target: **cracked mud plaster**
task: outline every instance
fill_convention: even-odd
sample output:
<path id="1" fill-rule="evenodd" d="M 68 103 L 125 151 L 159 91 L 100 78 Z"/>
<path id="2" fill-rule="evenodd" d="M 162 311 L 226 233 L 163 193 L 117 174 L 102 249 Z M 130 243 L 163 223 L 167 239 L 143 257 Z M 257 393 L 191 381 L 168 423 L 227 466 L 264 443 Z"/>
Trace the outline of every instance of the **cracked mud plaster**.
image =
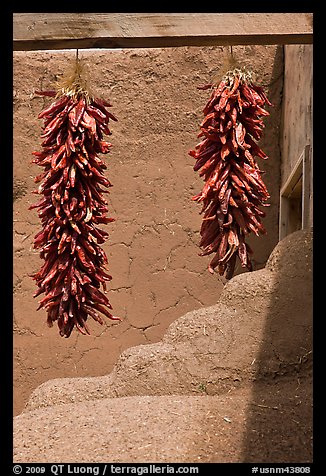
<path id="1" fill-rule="evenodd" d="M 251 273 L 245 273 L 230 281 L 225 287 L 217 304 L 189 312 L 171 323 L 162 340 L 150 345 L 139 345 L 128 349 L 120 355 L 111 373 L 102 377 L 53 379 L 39 386 L 31 395 L 26 411 L 62 403 L 81 402 L 92 399 L 138 395 L 186 395 L 199 394 L 220 395 L 250 386 L 254 394 L 257 382 L 268 384 L 271 392 L 275 394 L 277 382 L 287 377 L 295 386 L 299 378 L 310 375 L 312 360 L 312 233 L 308 231 L 297 231 L 278 243 L 264 269 Z M 246 288 L 248 292 L 245 297 L 248 306 L 234 309 L 242 289 Z M 284 268 L 283 261 L 297 261 L 300 271 L 295 268 Z M 266 287 L 259 285 L 264 281 L 270 283 L 270 293 L 266 292 Z M 293 312 L 292 300 L 299 303 L 298 309 Z M 244 285 L 240 290 L 236 283 Z M 270 302 L 276 305 L 268 307 Z"/>
<path id="2" fill-rule="evenodd" d="M 37 300 L 32 298 L 36 284 L 27 276 L 40 268 L 42 262 L 32 247 L 33 237 L 41 227 L 36 213 L 27 209 L 37 198 L 30 192 L 35 189 L 34 178 L 39 172 L 37 167 L 30 164 L 32 151 L 40 149 L 41 122 L 36 117 L 47 103 L 46 98 L 34 96 L 34 89 L 49 89 L 76 55 L 74 51 L 14 53 L 14 176 L 16 191 L 14 206 L 14 340 L 15 346 L 14 369 L 14 413 L 20 413 L 32 390 L 42 383 L 52 378 L 105 375 L 109 373 L 121 352 L 129 347 L 159 341 L 171 322 L 189 311 L 216 303 L 225 283 L 224 279 L 207 271 L 208 257 L 199 257 L 200 208 L 190 198 L 202 188 L 202 179 L 193 172 L 193 161 L 187 152 L 193 147 L 207 96 L 206 92 L 197 90 L 196 86 L 215 77 L 227 54 L 227 49 L 220 47 L 183 47 L 179 48 L 110 51 L 80 50 L 80 56 L 89 63 L 91 86 L 99 96 L 110 100 L 118 120 L 112 127 L 112 149 L 106 160 L 108 167 L 106 174 L 113 185 L 108 196 L 110 215 L 117 220 L 105 227 L 110 236 L 103 247 L 108 257 L 108 268 L 113 277 L 108 289 L 114 313 L 123 319 L 121 323 L 89 324 L 93 336 L 87 337 L 75 333 L 68 339 L 60 338 L 56 327 L 47 328 L 45 311 L 36 312 Z M 278 135 L 280 116 L 283 59 L 279 48 L 272 46 L 237 46 L 232 49 L 238 60 L 251 65 L 258 75 L 258 81 L 264 85 L 274 106 L 266 123 L 263 147 L 270 159 L 262 164 L 273 200 L 264 222 L 269 234 L 254 242 L 255 260 L 262 267 L 277 241 L 277 220 L 279 176 L 279 156 Z M 237 267 L 236 275 L 243 270 Z"/>

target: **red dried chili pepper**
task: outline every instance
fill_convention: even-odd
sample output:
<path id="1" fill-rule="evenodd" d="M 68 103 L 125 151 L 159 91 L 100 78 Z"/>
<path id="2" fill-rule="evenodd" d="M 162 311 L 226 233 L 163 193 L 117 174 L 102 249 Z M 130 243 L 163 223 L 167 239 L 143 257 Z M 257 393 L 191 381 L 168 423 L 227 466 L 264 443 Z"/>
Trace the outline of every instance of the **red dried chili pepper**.
<path id="1" fill-rule="evenodd" d="M 199 175 L 204 177 L 205 185 L 200 193 L 191 198 L 202 203 L 203 223 L 200 231 L 201 237 L 199 245 L 204 250 L 199 254 L 203 256 L 216 253 L 208 267 L 211 273 L 216 267 L 220 275 L 225 275 L 228 280 L 233 276 L 237 256 L 241 265 L 251 271 L 253 266 L 247 253 L 252 254 L 251 250 L 245 242 L 245 236 L 252 231 L 258 236 L 267 232 L 260 220 L 266 215 L 259 206 L 269 206 L 265 202 L 270 196 L 261 176 L 262 172 L 259 168 L 254 157 L 267 158 L 266 154 L 259 148 L 255 140 L 260 140 L 264 126 L 262 119 L 270 113 L 263 108 L 264 104 L 272 105 L 261 87 L 252 83 L 250 75 L 238 69 L 227 73 L 218 86 L 208 85 L 199 86 L 198 89 L 211 89 L 211 95 L 203 111 L 205 116 L 200 125 L 199 137 L 206 137 L 188 154 L 196 159 L 193 171 L 199 171 Z"/>
<path id="2" fill-rule="evenodd" d="M 45 259 L 40 271 L 32 275 L 38 286 L 35 297 L 45 292 L 45 297 L 39 301 L 39 308 L 45 308 L 47 312 L 47 322 L 50 327 L 57 320 L 60 335 L 68 338 L 75 327 L 83 334 L 90 334 L 86 322 L 88 315 L 103 325 L 103 320 L 95 311 L 99 311 L 110 319 L 117 320 L 107 309 L 112 309 L 108 299 L 99 289 L 101 285 L 106 293 L 106 282 L 113 278 L 104 271 L 108 259 L 99 245 L 104 242 L 108 234 L 95 226 L 100 223 L 108 223 L 115 220 L 106 216 L 108 210 L 106 201 L 103 197 L 104 189 L 112 185 L 102 172 L 106 165 L 96 154 L 101 153 L 108 154 L 111 144 L 102 139 L 110 119 L 118 120 L 105 109 L 111 105 L 107 102 L 90 96 L 87 90 L 76 85 L 59 91 L 35 91 L 38 95 L 56 97 L 53 103 L 46 107 L 38 116 L 44 120 L 42 152 L 33 152 L 34 158 L 32 162 L 44 168 L 44 173 L 35 178 L 35 182 L 42 181 L 36 193 L 44 195 L 44 199 L 30 208 L 37 208 L 43 229 L 34 236 L 34 249 L 40 249 L 40 257 Z"/>

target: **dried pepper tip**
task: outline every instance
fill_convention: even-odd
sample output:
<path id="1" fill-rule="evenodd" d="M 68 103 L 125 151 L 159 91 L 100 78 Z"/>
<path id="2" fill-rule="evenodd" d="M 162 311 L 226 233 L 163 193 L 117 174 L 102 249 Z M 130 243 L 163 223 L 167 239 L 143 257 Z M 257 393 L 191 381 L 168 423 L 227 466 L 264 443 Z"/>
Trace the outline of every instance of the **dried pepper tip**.
<path id="1" fill-rule="evenodd" d="M 203 222 L 200 231 L 201 239 L 199 245 L 203 250 L 201 256 L 215 254 L 208 266 L 209 273 L 213 273 L 216 268 L 219 274 L 229 279 L 233 276 L 237 257 L 239 258 L 241 266 L 251 271 L 252 265 L 250 258 L 252 251 L 246 241 L 247 235 L 253 232 L 258 236 L 267 232 L 261 221 L 266 213 L 260 209 L 270 197 L 261 175 L 263 173 L 258 166 L 255 156 L 266 160 L 267 156 L 256 143 L 261 137 L 264 126 L 262 117 L 270 115 L 264 108 L 265 104 L 272 105 L 262 87 L 253 84 L 253 73 L 244 69 L 234 68 L 227 71 L 218 85 L 212 88 L 209 100 L 203 110 L 204 116 L 198 136 L 202 139 L 189 153 L 195 160 L 194 171 L 200 171 L 199 175 L 204 178 L 205 184 L 201 192 L 191 199 L 202 203 Z"/>
<path id="2" fill-rule="evenodd" d="M 84 335 L 91 333 L 86 323 L 89 316 L 101 324 L 104 322 L 100 313 L 112 320 L 121 320 L 109 311 L 112 307 L 106 295 L 106 282 L 113 278 L 105 269 L 108 262 L 106 254 L 100 245 L 105 242 L 109 234 L 98 226 L 115 220 L 107 216 L 108 204 L 103 195 L 112 185 L 103 173 L 107 166 L 98 154 L 108 154 L 112 144 L 104 140 L 104 135 L 111 134 L 108 124 L 110 120 L 118 120 L 107 109 L 110 105 L 107 101 L 92 97 L 82 76 L 82 69 L 79 62 L 68 75 L 65 75 L 57 92 L 47 91 L 42 95 L 53 97 L 54 101 L 37 116 L 44 121 L 42 152 L 33 152 L 34 158 L 32 162 L 44 168 L 44 172 L 35 178 L 35 182 L 41 181 L 39 188 L 34 192 L 44 196 L 41 200 L 29 208 L 37 208 L 41 221 L 42 229 L 35 235 L 33 247 L 40 250 L 40 258 L 45 261 L 40 270 L 32 275 L 38 287 L 34 297 L 44 293 L 44 297 L 40 300 L 38 309 L 44 308 L 47 313 L 47 322 L 50 327 L 57 321 L 60 335 L 68 338 L 74 328 Z"/>

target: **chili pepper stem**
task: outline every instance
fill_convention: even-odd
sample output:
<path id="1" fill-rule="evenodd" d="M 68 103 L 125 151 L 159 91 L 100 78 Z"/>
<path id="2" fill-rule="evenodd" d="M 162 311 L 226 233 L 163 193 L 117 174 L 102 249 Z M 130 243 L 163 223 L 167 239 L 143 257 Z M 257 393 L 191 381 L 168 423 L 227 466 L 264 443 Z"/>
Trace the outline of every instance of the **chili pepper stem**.
<path id="1" fill-rule="evenodd" d="M 226 81 L 228 84 L 232 85 L 235 79 L 235 78 L 239 78 L 240 82 L 248 83 L 252 83 L 255 79 L 255 75 L 253 71 L 247 69 L 245 66 L 240 68 L 235 68 L 226 72 L 223 77 L 222 80 Z"/>
<path id="2" fill-rule="evenodd" d="M 227 53 L 222 62 L 222 64 L 219 69 L 218 73 L 212 82 L 213 84 L 212 88 L 216 87 L 222 81 L 226 81 L 229 86 L 237 76 L 241 81 L 246 81 L 248 82 L 255 81 L 254 73 L 250 70 L 248 70 L 246 66 L 241 64 L 236 58 L 233 51 L 232 44 L 229 48 Z"/>
<path id="3" fill-rule="evenodd" d="M 57 91 L 56 97 L 60 97 L 62 95 L 66 95 L 72 97 L 73 99 L 77 99 L 82 96 L 84 96 L 87 103 L 91 102 L 93 95 L 89 89 L 88 80 L 88 74 L 86 64 L 85 62 L 76 56 L 76 59 L 73 65 L 67 68 L 66 72 L 63 75 L 56 83 L 56 87 Z"/>

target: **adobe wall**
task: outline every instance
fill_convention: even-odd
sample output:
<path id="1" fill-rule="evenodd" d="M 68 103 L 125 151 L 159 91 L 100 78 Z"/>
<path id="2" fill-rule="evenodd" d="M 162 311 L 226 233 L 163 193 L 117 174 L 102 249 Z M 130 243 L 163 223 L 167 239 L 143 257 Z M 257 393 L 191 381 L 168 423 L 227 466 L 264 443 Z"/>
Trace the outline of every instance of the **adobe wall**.
<path id="1" fill-rule="evenodd" d="M 45 310 L 36 312 L 37 299 L 32 298 L 36 285 L 28 275 L 38 270 L 42 262 L 32 246 L 34 236 L 41 227 L 36 211 L 27 209 L 38 197 L 30 192 L 36 188 L 33 178 L 42 171 L 31 163 L 33 150 L 40 150 L 41 121 L 36 117 L 47 103 L 46 99 L 34 96 L 34 89 L 49 89 L 75 56 L 75 51 L 14 52 L 14 352 L 14 414 L 21 412 L 32 390 L 47 380 L 60 377 L 97 376 L 108 374 L 120 353 L 129 347 L 159 341 L 171 322 L 189 311 L 216 303 L 226 280 L 207 271 L 208 257 L 198 257 L 199 232 L 201 221 L 198 205 L 191 201 L 191 197 L 202 189 L 202 179 L 192 169 L 194 161 L 187 153 L 197 142 L 198 128 L 209 92 L 195 89 L 198 84 L 211 81 L 216 76 L 229 51 L 224 47 L 185 48 L 123 50 L 79 50 L 79 56 L 88 60 L 92 88 L 102 97 L 110 100 L 119 122 L 112 124 L 111 153 L 105 157 L 108 165 L 107 176 L 113 185 L 109 194 L 110 214 L 117 220 L 105 228 L 111 234 L 103 247 L 108 256 L 110 273 L 114 276 L 109 287 L 109 296 L 115 314 L 124 318 L 121 323 L 108 322 L 103 326 L 90 322 L 92 336 L 86 337 L 74 331 L 69 339 L 60 338 L 57 327 L 47 328 Z M 261 145 L 270 158 L 260 165 L 266 172 L 264 178 L 271 195 L 270 204 L 264 222 L 268 236 L 251 238 L 256 269 L 262 268 L 278 240 L 278 208 L 280 173 L 280 127 L 283 73 L 283 52 L 280 46 L 233 46 L 235 57 L 243 64 L 251 67 L 257 74 L 257 82 L 264 85 L 274 106 L 270 111 Z M 238 266 L 236 274 L 243 272 Z"/>

